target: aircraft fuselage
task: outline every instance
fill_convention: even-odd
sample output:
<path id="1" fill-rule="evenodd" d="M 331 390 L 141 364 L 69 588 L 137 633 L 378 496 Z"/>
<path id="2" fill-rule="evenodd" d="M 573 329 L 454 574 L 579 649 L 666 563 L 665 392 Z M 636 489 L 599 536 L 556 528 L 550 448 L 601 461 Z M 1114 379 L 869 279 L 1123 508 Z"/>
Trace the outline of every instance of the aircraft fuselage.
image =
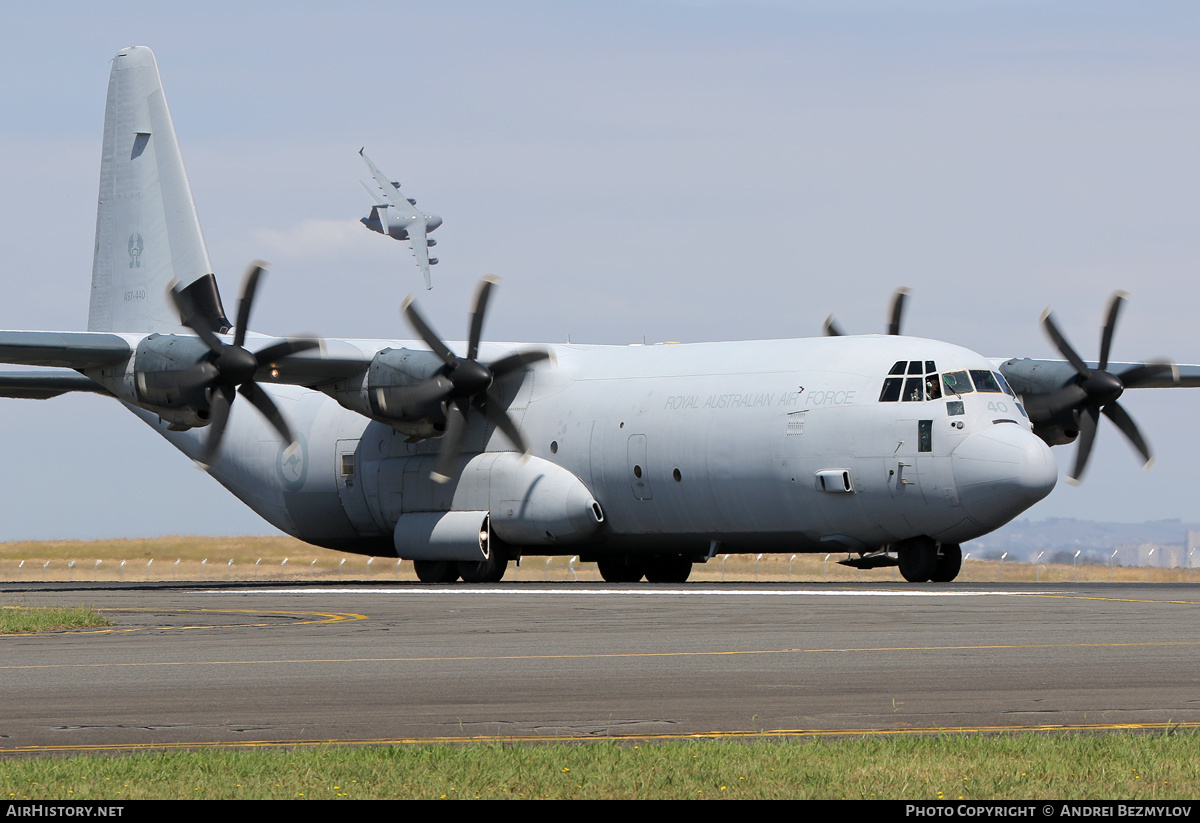
<path id="1" fill-rule="evenodd" d="M 556 360 L 503 381 L 503 399 L 530 444 L 530 459 L 523 461 L 481 415 L 472 418 L 464 444 L 462 470 L 442 487 L 428 478 L 439 440 L 409 441 L 392 427 L 343 408 L 320 391 L 276 384 L 269 389 L 297 433 L 300 447 L 291 454 L 259 416 L 245 409 L 233 416 L 219 460 L 208 469 L 218 480 L 275 526 L 313 544 L 372 554 L 405 554 L 399 524 L 407 516 L 460 510 L 490 510 L 496 532 L 506 499 L 535 512 L 509 512 L 523 554 L 707 554 L 716 540 L 722 552 L 863 552 L 918 537 L 957 544 L 998 528 L 1050 492 L 1057 478 L 1056 463 L 1011 395 L 998 390 L 945 395 L 938 374 L 995 371 L 991 362 L 967 349 L 936 341 L 894 335 L 642 346 L 553 345 Z M 923 373 L 897 378 L 908 392 L 932 373 L 940 398 L 881 401 L 885 379 L 902 362 Z M 159 423 L 164 435 L 193 457 L 199 452 L 203 429 L 172 433 Z M 344 341 L 365 352 L 404 347 L 421 348 L 420 342 Z M 516 347 L 485 343 L 480 359 L 502 358 Z M 501 472 L 495 455 L 513 464 Z"/>

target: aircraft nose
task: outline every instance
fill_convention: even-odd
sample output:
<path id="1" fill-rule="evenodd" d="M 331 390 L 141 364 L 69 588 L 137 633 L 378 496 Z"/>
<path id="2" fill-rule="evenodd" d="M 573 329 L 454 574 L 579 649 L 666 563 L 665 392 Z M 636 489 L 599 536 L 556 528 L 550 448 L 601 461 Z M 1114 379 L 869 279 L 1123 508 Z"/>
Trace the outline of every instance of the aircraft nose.
<path id="1" fill-rule="evenodd" d="M 427 232 L 432 231 L 442 225 L 443 220 L 439 215 L 431 214 L 427 216 L 426 224 L 427 228 L 426 227 Z"/>
<path id="2" fill-rule="evenodd" d="M 989 529 L 999 527 L 1048 495 L 1057 482 L 1058 472 L 1057 464 L 1048 446 L 1032 432 L 1014 424 L 997 424 L 969 436 L 952 451 L 953 472 L 960 502 L 968 516 L 978 524 Z"/>

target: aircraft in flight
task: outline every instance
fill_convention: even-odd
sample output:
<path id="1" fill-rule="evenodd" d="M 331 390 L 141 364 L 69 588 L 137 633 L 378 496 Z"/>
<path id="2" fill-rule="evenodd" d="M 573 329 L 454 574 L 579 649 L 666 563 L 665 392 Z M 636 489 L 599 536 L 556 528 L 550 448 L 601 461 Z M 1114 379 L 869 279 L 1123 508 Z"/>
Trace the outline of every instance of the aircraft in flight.
<path id="1" fill-rule="evenodd" d="M 129 47 L 114 58 L 107 101 L 88 332 L 0 331 L 0 361 L 28 368 L 0 374 L 0 396 L 42 399 L 77 390 L 113 396 L 275 527 L 317 546 L 412 560 L 423 582 L 499 581 L 509 562 L 527 555 L 573 555 L 596 563 L 607 581 L 684 582 L 695 564 L 721 553 L 845 552 L 850 566 L 896 565 L 909 582 L 951 581 L 961 568 L 961 544 L 999 528 L 1051 492 L 1058 476 L 1049 445 L 1079 441 L 1073 477 L 1082 476 L 1102 414 L 1116 425 L 1148 461 L 1151 450 L 1118 399 L 1126 387 L 1200 386 L 1200 366 L 1109 361 L 1121 294 L 1109 306 L 1097 362 L 1084 362 L 1047 313 L 1042 322 L 1065 360 L 994 359 L 943 341 L 899 335 L 899 307 L 892 310 L 895 334 L 660 345 L 524 345 L 484 341 L 483 327 L 496 280 L 483 278 L 469 316 L 466 342 L 445 343 L 409 298 L 402 308 L 418 340 L 276 338 L 249 331 L 264 266 L 250 265 L 233 323 L 226 314 L 207 253 L 153 53 L 146 47 Z"/>
<path id="2" fill-rule="evenodd" d="M 359 154 L 370 169 L 375 185 L 362 184 L 374 202 L 370 214 L 360 220 L 368 229 L 395 239 L 410 241 L 417 265 L 424 277 L 427 290 L 432 288 L 430 267 L 438 263 L 438 258 L 429 256 L 428 248 L 436 245 L 437 241 L 428 234 L 442 225 L 442 218 L 435 214 L 426 214 L 416 207 L 416 199 L 405 197 L 401 192 L 399 183 L 388 179 L 361 149 Z"/>

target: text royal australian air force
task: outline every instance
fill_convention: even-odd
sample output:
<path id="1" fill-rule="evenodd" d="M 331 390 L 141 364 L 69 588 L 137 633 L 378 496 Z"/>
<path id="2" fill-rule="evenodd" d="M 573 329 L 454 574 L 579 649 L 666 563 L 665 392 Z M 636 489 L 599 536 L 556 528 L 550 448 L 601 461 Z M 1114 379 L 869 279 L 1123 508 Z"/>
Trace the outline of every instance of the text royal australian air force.
<path id="1" fill-rule="evenodd" d="M 663 408 L 670 411 L 771 407 L 798 409 L 826 406 L 846 406 L 855 404 L 857 391 L 853 389 L 820 389 L 809 391 L 801 387 L 797 390 L 774 392 L 756 392 L 734 393 L 673 395 L 666 397 Z"/>

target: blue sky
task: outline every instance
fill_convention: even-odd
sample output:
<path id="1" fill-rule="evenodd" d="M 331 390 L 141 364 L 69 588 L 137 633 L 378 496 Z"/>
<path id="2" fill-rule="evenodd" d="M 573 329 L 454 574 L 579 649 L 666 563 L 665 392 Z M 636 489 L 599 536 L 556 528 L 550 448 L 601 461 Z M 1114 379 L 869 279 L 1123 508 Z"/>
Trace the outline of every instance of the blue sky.
<path id="1" fill-rule="evenodd" d="M 1 328 L 83 329 L 86 322 L 107 63 L 122 45 L 141 43 L 155 50 L 217 275 L 231 304 L 246 262 L 261 256 L 274 264 L 256 307 L 255 327 L 266 332 L 385 338 L 408 336 L 397 306 L 420 283 L 406 250 L 364 230 L 360 145 L 427 208 L 442 214 L 434 292 L 419 297 L 435 325 L 449 338 L 463 335 L 470 291 L 484 272 L 503 277 L 485 333 L 494 340 L 602 342 L 738 339 L 816 335 L 830 311 L 851 331 L 881 331 L 891 290 L 912 288 L 906 332 L 956 342 L 991 356 L 1054 356 L 1037 323 L 1047 304 L 1085 357 L 1095 357 L 1102 309 L 1114 288 L 1131 292 L 1113 356 L 1200 362 L 1195 310 L 1200 269 L 1200 96 L 1200 8 L 1185 3 L 881 2 L 522 2 L 210 4 L 184 9 L 162 3 L 7 5 L 0 57 L 0 250 L 3 254 Z M 0 429 L 10 468 L 0 478 L 0 539 L 265 532 L 267 526 L 114 403 L 92 396 L 40 402 L 0 401 Z M 1156 450 L 1157 464 L 1148 474 L 1107 421 L 1082 487 L 1061 486 L 1029 515 L 1129 520 L 1170 517 L 1200 520 L 1192 468 L 1200 462 L 1200 391 L 1132 391 L 1124 401 Z M 1074 447 L 1054 450 L 1067 467 Z"/>

